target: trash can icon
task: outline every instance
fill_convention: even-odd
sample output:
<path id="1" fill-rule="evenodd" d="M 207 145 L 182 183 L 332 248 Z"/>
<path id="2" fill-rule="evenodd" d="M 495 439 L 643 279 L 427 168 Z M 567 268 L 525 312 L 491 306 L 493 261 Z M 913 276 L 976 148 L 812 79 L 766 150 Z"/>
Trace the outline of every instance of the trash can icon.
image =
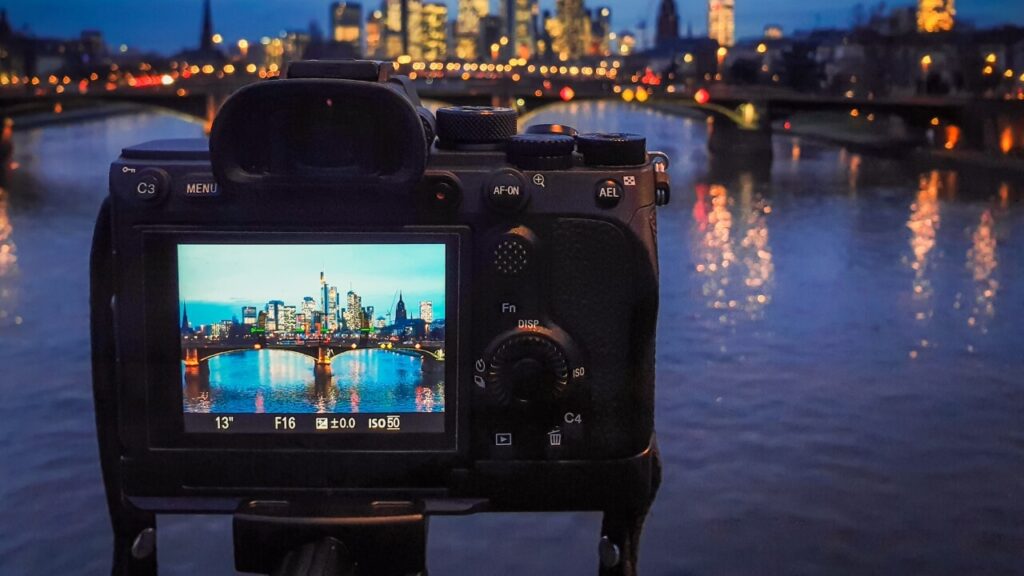
<path id="1" fill-rule="evenodd" d="M 561 446 L 562 436 L 561 430 L 557 428 L 548 432 L 549 440 L 549 444 L 552 446 Z"/>

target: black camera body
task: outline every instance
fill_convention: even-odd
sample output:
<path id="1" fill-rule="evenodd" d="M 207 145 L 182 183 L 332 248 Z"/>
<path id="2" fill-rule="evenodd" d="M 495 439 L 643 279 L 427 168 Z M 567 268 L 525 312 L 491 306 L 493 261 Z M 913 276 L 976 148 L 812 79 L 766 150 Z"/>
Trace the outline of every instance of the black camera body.
<path id="1" fill-rule="evenodd" d="M 658 468 L 654 438 L 654 345 L 658 295 L 655 207 L 668 201 L 667 158 L 646 151 L 643 138 L 629 135 L 576 135 L 567 127 L 543 126 L 517 136 L 515 112 L 503 108 L 452 108 L 426 113 L 406 80 L 386 77 L 389 66 L 365 62 L 293 64 L 287 79 L 246 86 L 223 104 L 208 141 L 156 141 L 127 148 L 111 166 L 109 204 L 98 224 L 93 259 L 94 384 L 103 467 L 117 532 L 119 506 L 144 515 L 155 512 L 236 512 L 239 506 L 261 500 L 407 502 L 423 514 L 518 510 L 601 510 L 644 515 L 657 487 Z M 385 283 L 400 296 L 384 315 L 387 297 L 367 308 L 371 286 Z M 294 285 L 308 286 L 313 297 L 274 297 Z M 434 299 L 416 296 L 417 286 L 430 284 Z M 347 302 L 333 282 L 350 282 Z M 337 257 L 341 273 L 323 275 Z M 234 305 L 232 316 L 210 294 Z M 325 266 L 301 266 L 320 257 Z"/>

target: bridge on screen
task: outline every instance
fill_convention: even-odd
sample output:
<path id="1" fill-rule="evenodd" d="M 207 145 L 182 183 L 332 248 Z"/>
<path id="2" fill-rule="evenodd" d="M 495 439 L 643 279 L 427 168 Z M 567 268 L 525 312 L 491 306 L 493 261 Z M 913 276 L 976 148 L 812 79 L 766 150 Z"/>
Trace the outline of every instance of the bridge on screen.
<path id="1" fill-rule="evenodd" d="M 329 372 L 334 358 L 346 353 L 362 350 L 375 350 L 423 359 L 422 369 L 426 371 L 443 370 L 445 360 L 444 341 L 422 341 L 408 343 L 362 339 L 357 341 L 317 342 L 285 342 L 261 341 L 246 343 L 188 342 L 182 347 L 182 360 L 187 368 L 196 368 L 218 356 L 245 351 L 274 350 L 299 354 L 315 359 L 315 371 Z"/>

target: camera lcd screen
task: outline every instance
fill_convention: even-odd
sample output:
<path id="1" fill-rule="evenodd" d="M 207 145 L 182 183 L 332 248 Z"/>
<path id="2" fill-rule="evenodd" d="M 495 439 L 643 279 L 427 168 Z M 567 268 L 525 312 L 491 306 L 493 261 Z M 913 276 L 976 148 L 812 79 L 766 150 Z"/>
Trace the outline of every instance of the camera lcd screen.
<path id="1" fill-rule="evenodd" d="M 177 251 L 183 412 L 185 433 L 360 434 L 445 433 L 446 295 L 446 245 L 442 243 L 394 243 L 286 244 L 178 244 Z"/>

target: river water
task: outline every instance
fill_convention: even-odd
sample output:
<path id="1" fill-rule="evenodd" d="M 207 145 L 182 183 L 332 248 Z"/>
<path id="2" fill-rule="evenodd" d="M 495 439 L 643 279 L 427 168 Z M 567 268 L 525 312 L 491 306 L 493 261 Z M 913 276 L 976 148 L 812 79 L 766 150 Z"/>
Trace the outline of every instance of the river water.
<path id="1" fill-rule="evenodd" d="M 331 413 L 444 412 L 443 371 L 424 371 L 422 357 L 375 349 L 362 349 L 339 354 L 332 359 L 329 372 L 322 374 L 316 371 L 316 358 L 287 350 L 246 350 L 217 355 L 204 362 L 202 367 L 184 370 L 183 407 L 186 412 L 211 413 Z"/>
<path id="2" fill-rule="evenodd" d="M 665 479 L 643 538 L 641 565 L 644 574 L 1024 574 L 1024 214 L 1020 184 L 985 174 L 932 171 L 898 159 L 871 157 L 778 135 L 770 167 L 739 158 L 708 159 L 706 123 L 610 102 L 557 105 L 531 117 L 528 122 L 565 122 L 584 130 L 624 130 L 647 134 L 650 147 L 672 156 L 673 203 L 660 211 L 660 257 L 663 283 L 658 352 L 657 428 L 666 464 Z M 163 114 L 141 114 L 19 132 L 16 136 L 17 175 L 0 203 L 0 445 L 0 574 L 102 574 L 107 569 L 109 536 L 96 450 L 90 391 L 87 318 L 87 258 L 93 218 L 106 189 L 107 167 L 122 146 L 149 138 L 199 136 L 202 125 Z M 523 514 L 434 519 L 431 524 L 430 565 L 433 574 L 594 574 L 599 521 L 596 514 Z M 218 517 L 161 517 L 160 552 L 165 574 L 231 573 L 230 519 Z"/>

